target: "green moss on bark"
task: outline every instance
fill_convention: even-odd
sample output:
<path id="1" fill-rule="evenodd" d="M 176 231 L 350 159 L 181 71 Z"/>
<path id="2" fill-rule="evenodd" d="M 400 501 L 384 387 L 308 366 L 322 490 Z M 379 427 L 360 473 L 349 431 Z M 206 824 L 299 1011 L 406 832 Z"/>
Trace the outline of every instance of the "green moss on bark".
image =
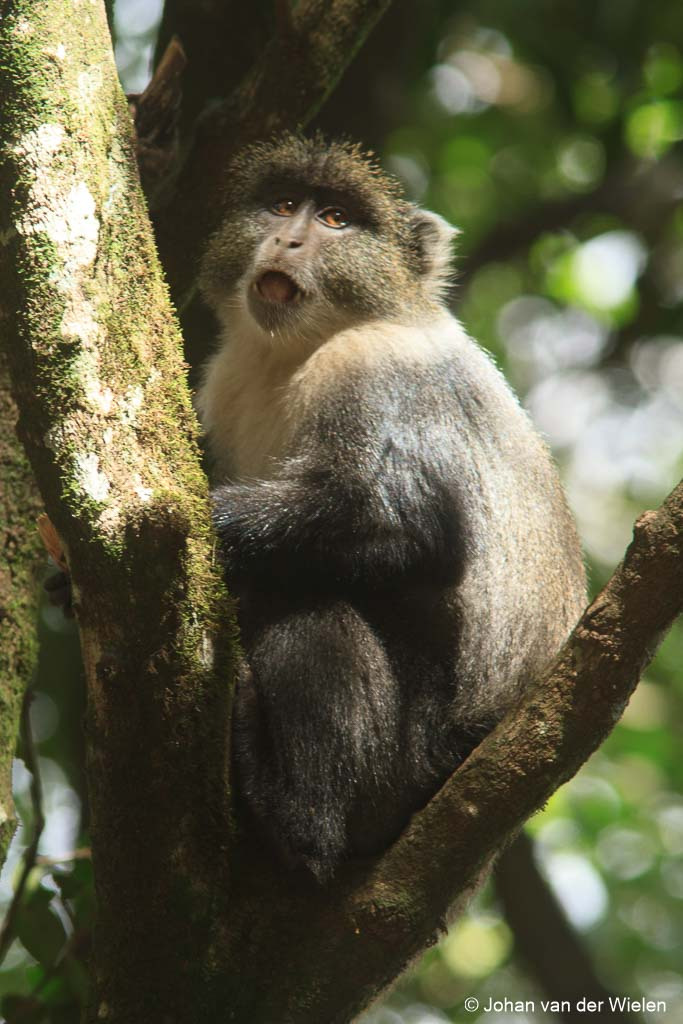
<path id="1" fill-rule="evenodd" d="M 135 166 L 127 104 L 118 85 L 103 9 L 89 0 L 69 6 L 58 0 L 17 0 L 0 25 L 0 102 L 6 114 L 0 127 L 2 189 L 0 271 L 6 350 L 20 413 L 20 433 L 51 517 L 65 545 L 73 581 L 88 688 L 88 778 L 99 916 L 95 935 L 93 1017 L 128 1021 L 157 1019 L 159 991 L 168 992 L 168 1007 L 190 1005 L 197 966 L 191 961 L 210 942 L 205 924 L 213 899 L 216 854 L 229 843 L 228 724 L 233 626 L 211 537 L 207 486 L 197 450 L 197 425 L 191 406 L 179 336 L 158 262 Z"/>
<path id="2" fill-rule="evenodd" d="M 30 468 L 15 433 L 16 409 L 10 395 L 6 368 L 0 359 L 0 740 L 0 866 L 4 861 L 16 824 L 11 794 L 11 768 L 19 723 L 22 696 L 34 669 L 36 657 L 35 627 L 39 589 L 37 575 L 40 562 L 40 545 L 34 520 L 42 509 Z"/>

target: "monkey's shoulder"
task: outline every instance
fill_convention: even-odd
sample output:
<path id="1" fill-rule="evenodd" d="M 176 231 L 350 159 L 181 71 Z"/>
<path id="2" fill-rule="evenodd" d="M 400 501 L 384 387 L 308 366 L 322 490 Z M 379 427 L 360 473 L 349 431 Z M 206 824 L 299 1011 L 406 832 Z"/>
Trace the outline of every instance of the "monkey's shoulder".
<path id="1" fill-rule="evenodd" d="M 333 384 L 349 375 L 370 375 L 375 381 L 392 371 L 405 372 L 411 369 L 427 369 L 453 361 L 464 355 L 464 350 L 472 344 L 456 319 L 445 313 L 425 323 L 390 321 L 370 322 L 339 331 L 313 352 L 301 368 L 302 374 L 320 384 L 327 383 Z"/>
<path id="2" fill-rule="evenodd" d="M 454 317 L 443 310 L 439 316 L 420 324 L 389 322 L 371 323 L 341 331 L 310 355 L 293 376 L 289 390 L 290 406 L 301 421 L 306 415 L 346 409 L 350 420 L 359 420 L 366 416 L 385 416 L 409 426 L 425 419 L 440 422 L 443 428 L 480 433 L 482 444 L 512 436 L 517 430 L 526 438 L 535 434 L 529 420 L 507 382 L 490 357 L 472 340 Z"/>

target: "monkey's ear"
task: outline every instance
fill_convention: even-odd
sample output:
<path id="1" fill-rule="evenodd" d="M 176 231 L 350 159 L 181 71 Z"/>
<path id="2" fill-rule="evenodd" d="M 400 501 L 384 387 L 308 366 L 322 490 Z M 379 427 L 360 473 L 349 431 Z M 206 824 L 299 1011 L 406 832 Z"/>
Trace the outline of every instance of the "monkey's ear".
<path id="1" fill-rule="evenodd" d="M 452 254 L 452 241 L 461 231 L 451 225 L 440 215 L 414 206 L 409 216 L 412 246 L 417 262 L 418 271 L 428 289 L 433 290 L 435 298 L 441 298 L 441 293 L 448 283 Z"/>

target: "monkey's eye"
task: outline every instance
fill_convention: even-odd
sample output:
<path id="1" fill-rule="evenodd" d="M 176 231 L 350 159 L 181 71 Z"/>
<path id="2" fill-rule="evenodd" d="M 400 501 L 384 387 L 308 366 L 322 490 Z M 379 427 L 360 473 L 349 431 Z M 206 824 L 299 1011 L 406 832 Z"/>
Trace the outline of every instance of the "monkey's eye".
<path id="1" fill-rule="evenodd" d="M 320 211 L 317 215 L 317 219 L 326 225 L 333 228 L 340 229 L 348 226 L 350 222 L 349 217 L 345 210 L 340 207 L 329 207 Z"/>
<path id="2" fill-rule="evenodd" d="M 271 207 L 271 212 L 272 212 L 279 216 L 292 216 L 296 210 L 296 204 L 293 199 L 285 198 L 281 198 L 274 202 Z"/>

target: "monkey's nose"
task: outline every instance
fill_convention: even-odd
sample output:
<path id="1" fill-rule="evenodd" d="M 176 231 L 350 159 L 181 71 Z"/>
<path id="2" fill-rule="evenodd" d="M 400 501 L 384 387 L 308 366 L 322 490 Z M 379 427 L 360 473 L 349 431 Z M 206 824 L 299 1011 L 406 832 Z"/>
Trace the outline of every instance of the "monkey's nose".
<path id="1" fill-rule="evenodd" d="M 292 249 L 297 248 L 302 246 L 303 242 L 299 240 L 295 239 L 282 239 L 276 236 L 275 241 L 276 245 L 283 245 L 287 248 Z"/>

